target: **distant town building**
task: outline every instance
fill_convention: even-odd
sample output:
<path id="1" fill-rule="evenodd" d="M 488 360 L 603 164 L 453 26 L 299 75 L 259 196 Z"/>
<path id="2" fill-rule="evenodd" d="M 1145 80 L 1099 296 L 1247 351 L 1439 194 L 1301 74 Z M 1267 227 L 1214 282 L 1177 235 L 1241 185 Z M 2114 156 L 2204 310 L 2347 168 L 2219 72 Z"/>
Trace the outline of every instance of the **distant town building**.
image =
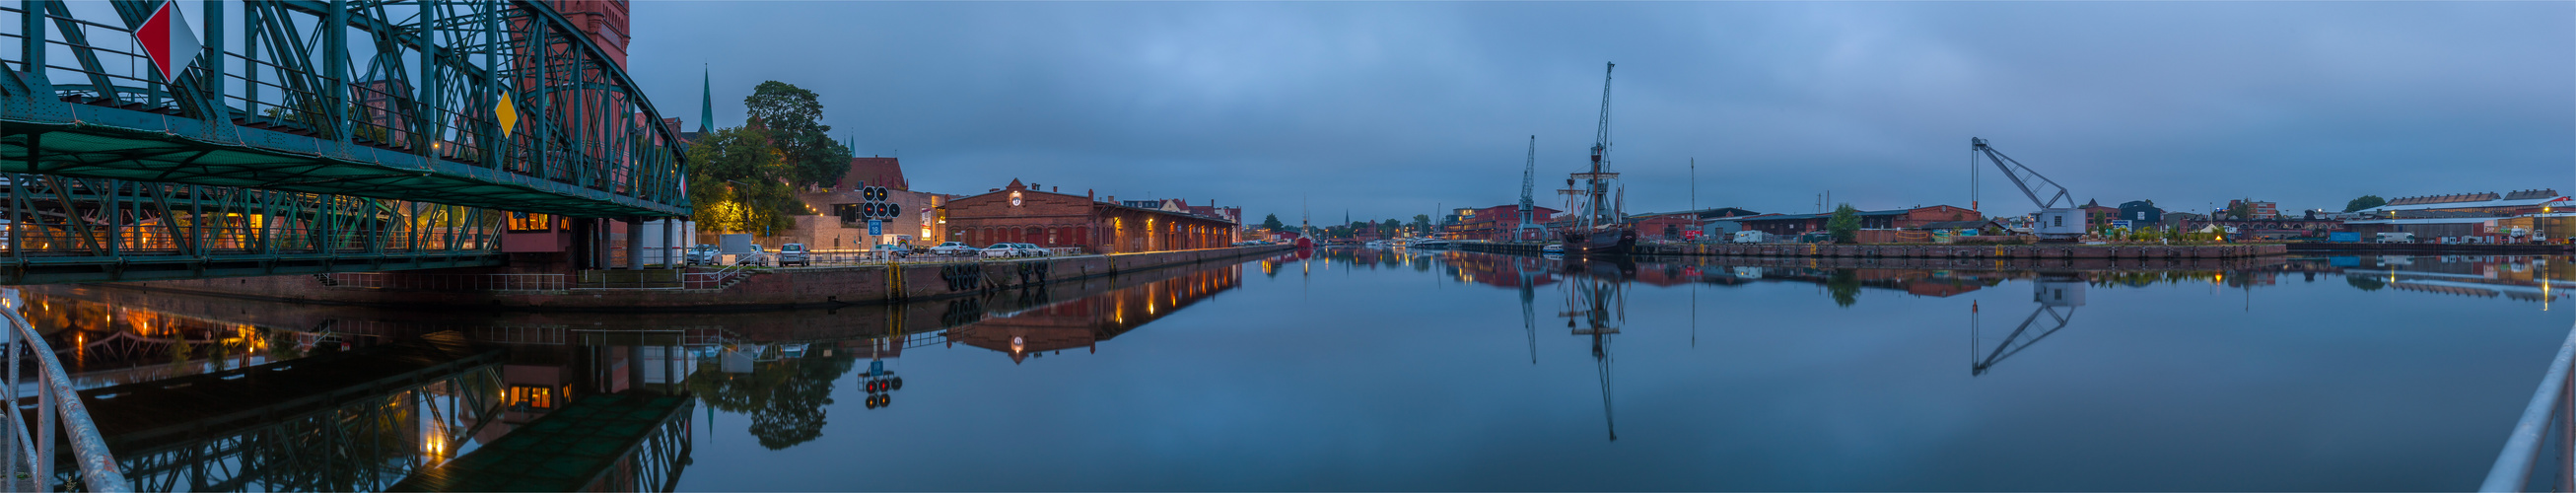
<path id="1" fill-rule="evenodd" d="M 1450 221 L 1444 231 L 1443 237 L 1449 239 L 1495 241 L 1513 241 L 1512 235 L 1519 225 L 1518 203 L 1480 208 L 1456 209 L 1444 216 L 1443 221 Z M 1533 205 L 1532 212 L 1533 222 L 1544 225 L 1558 219 L 1559 210 Z"/>
<path id="2" fill-rule="evenodd" d="M 1081 247 L 1085 253 L 1117 253 L 1195 249 L 1229 246 L 1234 240 L 1238 224 L 1226 219 L 1157 208 L 1136 207 L 1115 202 L 1036 189 L 1015 179 L 1008 185 L 988 193 L 949 200 L 943 207 L 948 240 L 980 245 L 1002 242 L 1031 243 L 1046 247 Z"/>
<path id="3" fill-rule="evenodd" d="M 2088 199 L 2088 202 L 2080 207 L 2083 211 L 2083 215 L 2086 219 L 2086 226 L 2087 230 L 2110 227 L 2110 221 L 2120 218 L 2121 209 L 2099 205 L 2098 201 Z"/>
<path id="4" fill-rule="evenodd" d="M 1906 229 L 1936 222 L 1973 220 L 1982 217 L 1975 211 L 1953 206 L 1938 205 L 1918 208 L 1858 212 L 1861 229 Z M 1824 231 L 1832 213 L 1819 214 L 1768 214 L 1742 217 L 1734 219 L 1748 229 L 1776 235 L 1794 235 L 1812 231 Z"/>
<path id="5" fill-rule="evenodd" d="M 2534 189 L 2501 194 L 2491 192 L 2412 197 L 2401 197 L 2381 206 L 2357 211 L 2357 216 L 2373 218 L 2403 218 L 2414 212 L 2435 212 L 2470 213 L 2500 216 L 2541 213 L 2543 208 L 2559 208 L 2568 206 L 2569 197 L 2560 195 L 2553 189 Z"/>
<path id="6" fill-rule="evenodd" d="M 2133 226 L 2139 227 L 2161 223 L 2164 219 L 2165 212 L 2150 200 L 2138 200 L 2124 203 L 2120 205 L 2116 219 L 2131 221 Z"/>
<path id="7" fill-rule="evenodd" d="M 2237 200 L 2230 200 L 2222 212 L 2235 210 L 2240 204 L 2248 206 L 2247 217 L 2229 219 L 2248 219 L 2257 220 L 2276 219 L 2280 218 L 2276 204 L 2272 202 L 2254 201 L 2239 199 Z"/>

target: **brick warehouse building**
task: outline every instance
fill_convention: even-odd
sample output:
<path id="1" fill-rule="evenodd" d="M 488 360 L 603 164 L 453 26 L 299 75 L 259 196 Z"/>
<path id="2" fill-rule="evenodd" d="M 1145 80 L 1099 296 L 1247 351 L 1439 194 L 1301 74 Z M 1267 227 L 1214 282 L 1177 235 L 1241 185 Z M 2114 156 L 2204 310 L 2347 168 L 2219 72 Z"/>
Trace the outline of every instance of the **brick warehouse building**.
<path id="1" fill-rule="evenodd" d="M 1133 207 L 1094 199 L 1091 195 L 1078 196 L 1042 190 L 1014 179 L 1007 187 L 985 194 L 953 199 L 943 206 L 949 241 L 960 241 L 979 246 L 1000 242 L 1032 243 L 1045 247 L 1080 247 L 1086 253 L 1123 253 L 1223 247 L 1231 244 L 1236 223 L 1225 219 L 1174 211 Z"/>

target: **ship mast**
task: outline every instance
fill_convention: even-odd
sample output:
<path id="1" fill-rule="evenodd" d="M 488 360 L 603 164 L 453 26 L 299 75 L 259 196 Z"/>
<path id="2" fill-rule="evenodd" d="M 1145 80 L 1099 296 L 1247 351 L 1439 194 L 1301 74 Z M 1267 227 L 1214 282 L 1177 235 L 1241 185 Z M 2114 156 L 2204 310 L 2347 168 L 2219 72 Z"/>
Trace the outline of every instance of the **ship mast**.
<path id="1" fill-rule="evenodd" d="M 1605 77 L 1600 116 L 1597 127 L 1596 143 L 1591 150 L 1590 168 L 1588 172 L 1572 174 L 1574 179 L 1583 180 L 1586 185 L 1584 210 L 1578 225 L 1585 231 L 1620 221 L 1608 207 L 1609 181 L 1617 177 L 1618 173 L 1609 171 L 1611 163 L 1607 156 L 1610 147 L 1611 83 L 1615 63 L 1608 63 L 1605 67 Z"/>

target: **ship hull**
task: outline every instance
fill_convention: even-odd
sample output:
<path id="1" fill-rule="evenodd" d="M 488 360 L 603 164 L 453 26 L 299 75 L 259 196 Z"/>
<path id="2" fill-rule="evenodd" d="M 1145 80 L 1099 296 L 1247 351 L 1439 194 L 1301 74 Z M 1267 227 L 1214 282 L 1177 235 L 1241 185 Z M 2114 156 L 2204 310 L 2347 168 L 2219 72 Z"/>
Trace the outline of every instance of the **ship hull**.
<path id="1" fill-rule="evenodd" d="M 1631 251 L 1636 239 L 1636 234 L 1633 228 L 1622 226 L 1578 232 L 1567 232 L 1562 237 L 1565 255 L 1589 255 L 1593 256 L 1616 255 L 1624 255 Z"/>

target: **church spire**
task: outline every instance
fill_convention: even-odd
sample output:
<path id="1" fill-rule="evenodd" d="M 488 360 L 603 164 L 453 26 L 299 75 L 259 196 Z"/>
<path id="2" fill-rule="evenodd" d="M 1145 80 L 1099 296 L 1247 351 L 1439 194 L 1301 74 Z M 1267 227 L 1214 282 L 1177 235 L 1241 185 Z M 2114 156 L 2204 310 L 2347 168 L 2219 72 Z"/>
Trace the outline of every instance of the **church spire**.
<path id="1" fill-rule="evenodd" d="M 712 130 L 712 122 L 714 113 L 712 103 L 711 68 L 705 72 L 702 88 L 702 107 L 701 124 L 699 132 L 709 134 Z"/>

